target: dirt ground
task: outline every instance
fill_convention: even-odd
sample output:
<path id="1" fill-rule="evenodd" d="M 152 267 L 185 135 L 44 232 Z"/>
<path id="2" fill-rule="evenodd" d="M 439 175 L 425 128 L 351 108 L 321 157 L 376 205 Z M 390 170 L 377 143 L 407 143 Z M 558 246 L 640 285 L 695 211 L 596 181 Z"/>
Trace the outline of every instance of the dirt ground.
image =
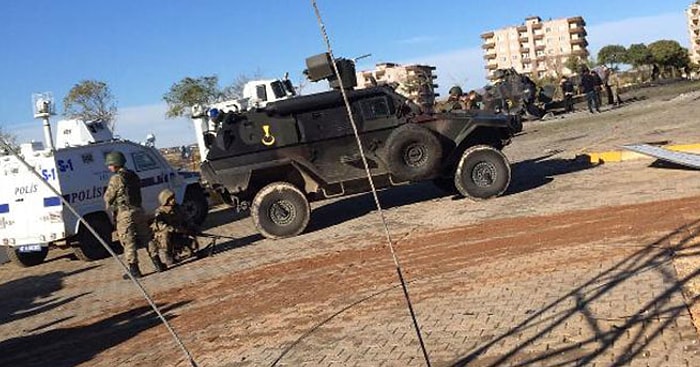
<path id="1" fill-rule="evenodd" d="M 380 195 L 432 361 L 435 366 L 646 365 L 698 365 L 698 336 L 688 313 L 689 308 L 700 321 L 700 259 L 697 234 L 700 229 L 700 182 L 697 171 L 653 166 L 651 159 L 595 166 L 577 156 L 585 152 L 616 149 L 621 144 L 666 141 L 678 144 L 700 142 L 700 122 L 695 116 L 700 106 L 700 83 L 684 82 L 637 90 L 624 96 L 633 102 L 593 115 L 586 112 L 530 123 L 505 151 L 513 164 L 513 183 L 504 197 L 479 203 L 454 198 L 426 183 L 386 190 Z M 208 231 L 235 236 L 241 239 L 219 244 L 217 255 L 183 264 L 164 273 L 148 275 L 142 282 L 166 314 L 200 366 L 380 366 L 423 365 L 397 281 L 396 271 L 369 194 L 316 203 L 308 232 L 297 238 L 279 241 L 264 240 L 255 231 L 250 220 L 224 208 L 213 211 L 207 222 Z M 44 265 L 22 270 L 10 264 L 0 265 L 0 365 L 25 366 L 188 366 L 166 330 L 151 313 L 135 289 L 121 278 L 113 259 L 83 264 L 66 252 L 55 251 Z"/>

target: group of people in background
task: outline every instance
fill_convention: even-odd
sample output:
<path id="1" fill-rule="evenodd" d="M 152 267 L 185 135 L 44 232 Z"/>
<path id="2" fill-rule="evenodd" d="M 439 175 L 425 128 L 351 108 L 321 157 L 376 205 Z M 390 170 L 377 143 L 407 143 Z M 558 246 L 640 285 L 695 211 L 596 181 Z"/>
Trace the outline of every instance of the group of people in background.
<path id="1" fill-rule="evenodd" d="M 453 86 L 449 91 L 449 95 L 446 101 L 436 103 L 433 109 L 437 112 L 448 112 L 460 110 L 485 109 L 495 108 L 497 112 L 503 110 L 510 111 L 513 106 L 524 106 L 521 110 L 537 117 L 545 115 L 549 109 L 559 108 L 560 104 L 552 99 L 556 87 L 552 86 L 551 89 L 536 86 L 534 82 L 525 75 L 519 74 L 513 70 L 495 70 L 493 84 L 484 88 L 483 95 L 473 90 L 465 94 L 459 86 Z M 575 78 L 564 76 L 560 79 L 559 87 L 562 93 L 563 106 L 565 113 L 574 112 L 574 96 L 584 94 L 589 113 L 600 113 L 603 101 L 603 92 L 607 98 L 607 105 L 616 106 L 622 103 L 620 95 L 620 80 L 616 71 L 603 65 L 592 69 L 585 67 L 581 68 L 579 76 Z M 500 104 L 488 102 L 493 100 L 506 101 Z"/>
<path id="2" fill-rule="evenodd" d="M 620 95 L 620 81 L 616 71 L 605 66 L 602 66 L 595 69 L 582 68 L 580 78 L 579 91 L 585 95 L 588 109 L 590 113 L 601 113 L 600 108 L 602 105 L 602 94 L 605 90 L 608 105 L 616 106 L 622 103 Z M 574 105 L 573 98 L 575 94 L 575 88 L 574 84 L 568 77 L 564 76 L 560 82 L 560 87 L 564 97 L 565 107 L 565 112 L 574 112 Z"/>

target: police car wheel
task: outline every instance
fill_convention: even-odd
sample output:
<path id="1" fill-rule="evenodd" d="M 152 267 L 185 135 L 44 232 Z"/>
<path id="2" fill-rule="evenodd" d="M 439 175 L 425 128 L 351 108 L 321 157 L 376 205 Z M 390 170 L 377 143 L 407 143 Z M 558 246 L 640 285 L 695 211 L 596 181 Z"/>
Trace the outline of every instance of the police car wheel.
<path id="1" fill-rule="evenodd" d="M 81 225 L 77 237 L 78 244 L 72 249 L 77 258 L 83 261 L 91 261 L 106 258 L 109 254 L 99 241 L 92 234 L 86 227 Z M 84 218 L 95 230 L 100 236 L 104 240 L 115 250 L 122 250 L 121 247 L 113 243 L 112 238 L 113 227 L 106 215 L 92 215 Z"/>
<path id="2" fill-rule="evenodd" d="M 291 184 L 286 182 L 276 182 L 266 186 L 258 192 L 253 201 L 251 209 L 251 215 L 256 227 L 261 234 L 267 238 L 278 239 L 292 237 L 301 234 L 308 224 L 310 217 L 310 206 L 306 197 L 298 188 Z"/>
<path id="3" fill-rule="evenodd" d="M 480 200 L 487 199 L 499 196 L 504 193 L 510 184 L 511 176 L 510 164 L 504 154 L 500 151 L 490 146 L 480 145 L 467 149 L 463 154 L 455 174 L 454 184 L 460 194 L 468 198 L 475 200 Z"/>
<path id="4" fill-rule="evenodd" d="M 439 140 L 435 134 L 429 130 L 421 126 L 413 124 L 405 124 L 392 132 L 388 138 L 385 145 L 386 153 L 386 163 L 391 174 L 402 181 L 418 181 L 430 178 L 435 175 L 440 166 L 442 159 L 442 146 Z"/>
<path id="5" fill-rule="evenodd" d="M 20 252 L 19 248 L 11 247 L 6 247 L 6 253 L 11 262 L 21 267 L 30 267 L 35 266 L 40 264 L 44 261 L 48 254 L 48 247 L 42 245 L 41 251 L 31 252 Z"/>
<path id="6" fill-rule="evenodd" d="M 194 223 L 198 226 L 204 222 L 208 213 L 209 207 L 207 199 L 201 187 L 188 187 L 183 200 L 182 206 L 188 221 Z"/>

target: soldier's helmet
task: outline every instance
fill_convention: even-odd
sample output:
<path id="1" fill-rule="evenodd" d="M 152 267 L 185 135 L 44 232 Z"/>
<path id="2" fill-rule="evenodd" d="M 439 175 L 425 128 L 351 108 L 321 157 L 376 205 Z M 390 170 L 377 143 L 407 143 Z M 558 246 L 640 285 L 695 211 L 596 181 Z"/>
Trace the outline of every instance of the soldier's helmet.
<path id="1" fill-rule="evenodd" d="M 459 97 L 460 96 L 463 94 L 462 88 L 458 86 L 454 86 L 449 90 L 448 94 L 451 96 Z"/>
<path id="2" fill-rule="evenodd" d="M 124 167 L 126 160 L 124 154 L 118 151 L 113 151 L 109 153 L 108 153 L 105 158 L 105 165 L 107 166 L 111 166 Z"/>
<path id="3" fill-rule="evenodd" d="M 168 189 L 164 189 L 159 193 L 158 198 L 160 205 L 164 205 L 170 200 L 175 197 L 175 193 L 172 190 Z"/>

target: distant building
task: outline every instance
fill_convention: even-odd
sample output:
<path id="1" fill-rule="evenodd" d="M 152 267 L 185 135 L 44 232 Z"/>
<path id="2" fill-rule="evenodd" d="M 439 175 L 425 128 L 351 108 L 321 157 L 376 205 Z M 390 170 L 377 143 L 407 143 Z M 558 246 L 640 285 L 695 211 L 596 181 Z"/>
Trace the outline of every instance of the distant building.
<path id="1" fill-rule="evenodd" d="M 579 16 L 546 21 L 542 21 L 540 17 L 527 17 L 524 24 L 487 32 L 481 35 L 485 56 L 487 75 L 490 79 L 496 69 L 514 68 L 517 72 L 536 77 L 563 75 L 569 75 L 576 72 L 565 67 L 567 60 L 573 56 L 585 60 L 589 57 L 587 37 L 585 20 Z"/>
<path id="2" fill-rule="evenodd" d="M 700 2 L 697 1 L 690 5 L 686 12 L 690 39 L 689 56 L 692 63 L 700 64 Z"/>
<path id="3" fill-rule="evenodd" d="M 370 87 L 376 85 L 395 83 L 397 92 L 412 100 L 422 106 L 433 106 L 436 96 L 435 89 L 439 86 L 434 82 L 437 77 L 434 73 L 436 67 L 432 66 L 415 64 L 411 65 L 401 65 L 393 63 L 381 63 L 376 65 L 375 70 L 357 72 L 358 89 Z"/>

